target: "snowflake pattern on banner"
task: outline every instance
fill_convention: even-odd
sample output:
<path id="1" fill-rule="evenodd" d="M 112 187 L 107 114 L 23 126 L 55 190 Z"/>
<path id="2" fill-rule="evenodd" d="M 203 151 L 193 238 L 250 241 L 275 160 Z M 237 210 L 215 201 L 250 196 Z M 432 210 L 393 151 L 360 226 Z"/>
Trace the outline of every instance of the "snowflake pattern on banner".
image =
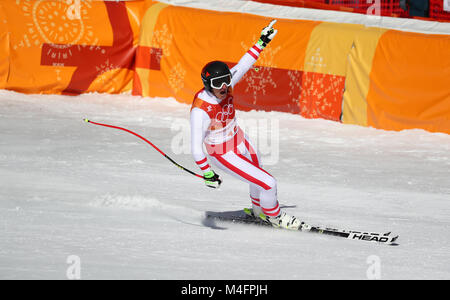
<path id="1" fill-rule="evenodd" d="M 95 68 L 97 72 L 97 78 L 96 80 L 101 82 L 104 86 L 111 86 L 111 92 L 116 92 L 115 88 L 113 87 L 118 83 L 116 77 L 109 73 L 110 71 L 117 70 L 121 67 L 112 63 L 111 63 L 109 59 L 106 60 L 106 61 L 98 66 L 95 67 Z M 116 84 L 111 84 L 111 83 L 115 83 Z"/>
<path id="2" fill-rule="evenodd" d="M 255 67 L 249 70 L 243 78 L 242 83 L 236 86 L 235 92 L 239 99 L 236 103 L 237 109 L 246 110 L 258 109 L 269 111 L 281 111 L 300 114 L 307 118 L 320 118 L 337 121 L 340 121 L 342 106 L 342 100 L 345 83 L 345 77 L 336 75 L 313 72 L 307 72 L 297 69 L 285 69 L 277 68 L 274 62 L 275 54 L 280 51 L 281 46 L 273 49 L 269 48 L 265 49 L 267 56 L 262 53 L 257 63 L 265 67 Z M 320 54 L 320 49 L 317 49 L 313 60 L 314 64 L 326 65 Z"/>
<path id="3" fill-rule="evenodd" d="M 338 121 L 340 120 L 341 108 L 342 99 L 345 85 L 345 77 L 341 76 L 311 72 L 303 72 L 303 88 L 301 93 L 300 106 L 300 114 L 307 118 L 320 118 Z"/>
<path id="4" fill-rule="evenodd" d="M 258 96 L 267 94 L 267 89 L 273 89 L 277 88 L 277 84 L 272 75 L 272 69 L 277 67 L 274 61 L 276 55 L 282 47 L 279 46 L 275 48 L 271 47 L 265 48 L 258 59 L 258 63 L 261 65 L 267 66 L 269 67 L 255 67 L 254 70 L 256 72 L 248 72 L 242 79 L 248 84 L 245 91 L 246 93 L 250 92 L 253 96 L 253 104 L 257 104 Z M 241 42 L 242 48 L 246 51 L 251 47 Z M 256 35 L 252 39 L 257 40 Z"/>
<path id="5" fill-rule="evenodd" d="M 152 44 L 155 49 L 161 49 L 161 51 L 155 51 L 153 54 L 153 48 L 151 51 L 154 56 L 155 54 L 155 57 L 157 64 L 160 64 L 163 55 L 167 57 L 171 56 L 170 55 L 170 47 L 172 43 L 173 39 L 173 34 L 169 32 L 169 28 L 168 28 L 167 24 L 164 24 L 160 30 L 155 30 L 153 34 Z"/>
<path id="6" fill-rule="evenodd" d="M 302 89 L 302 83 L 303 71 L 295 70 L 290 70 L 287 72 L 289 79 L 289 90 L 288 95 L 292 100 L 292 104 L 298 107 L 299 107 L 300 98 Z"/>
<path id="7" fill-rule="evenodd" d="M 170 71 L 170 72 L 168 80 L 169 85 L 176 95 L 178 91 L 184 87 L 184 80 L 187 73 L 187 71 L 185 70 L 180 62 L 178 62 Z"/>
<path id="8" fill-rule="evenodd" d="M 45 66 L 52 66 L 56 72 L 55 76 L 57 81 L 61 78 L 60 69 L 67 67 L 76 67 L 67 86 L 62 89 L 62 94 L 78 94 L 87 90 L 92 83 L 100 76 L 98 83 L 103 82 L 110 86 L 114 85 L 113 91 L 123 88 L 120 83 L 115 82 L 111 79 L 116 73 L 110 71 L 117 69 L 131 69 L 133 65 L 133 34 L 127 14 L 126 5 L 119 3 L 107 2 L 103 3 L 80 0 L 68 0 L 63 3 L 59 1 L 52 2 L 48 1 L 36 1 L 32 7 L 34 12 L 30 15 L 46 16 L 41 28 L 46 32 L 49 27 L 48 35 L 42 37 L 40 65 Z M 95 10 L 94 6 L 105 8 L 113 31 L 113 37 L 112 46 L 101 46 L 93 34 L 85 31 L 93 18 L 86 17 Z M 84 32 L 82 40 L 78 38 L 72 39 L 70 35 L 63 33 L 66 23 L 67 22 L 80 22 L 80 31 Z M 59 44 L 60 37 L 64 37 L 64 43 Z M 25 11 L 29 10 L 29 6 L 23 6 Z M 56 27 L 59 35 L 53 34 Z M 120 35 L 114 33 L 118 30 L 122 31 Z M 56 40 L 46 40 L 49 38 L 56 38 Z M 110 22 L 114 16 L 114 23 Z M 49 20 L 54 21 L 54 25 Z"/>
<path id="9" fill-rule="evenodd" d="M 20 40 L 11 42 L 14 50 L 25 47 L 42 47 L 43 42 L 50 46 L 43 54 L 50 59 L 55 60 L 59 60 L 59 64 L 53 64 L 55 72 L 55 80 L 59 82 L 62 80 L 60 74 L 63 69 L 57 68 L 64 66 L 65 62 L 74 55 L 73 50 L 70 45 L 77 44 L 88 45 L 86 44 L 94 45 L 98 44 L 98 38 L 94 37 L 92 25 L 89 25 L 90 19 L 89 11 L 92 0 L 45 1 L 39 0 L 18 0 L 15 4 L 19 6 L 22 13 L 27 19 L 26 28 L 26 32 Z"/>
<path id="10" fill-rule="evenodd" d="M 98 38 L 94 37 L 92 26 L 88 25 L 90 20 L 89 11 L 92 0 L 47 1 L 39 0 L 26 0 L 22 1 L 17 1 L 16 5 L 19 5 L 24 16 L 30 20 L 26 24 L 28 32 L 23 35 L 23 39 L 13 44 L 14 51 L 19 47 L 28 47 L 35 46 L 40 47 L 44 42 L 55 46 L 55 52 L 61 52 L 61 45 L 65 44 L 68 45 L 75 44 L 94 45 L 98 44 Z M 70 53 L 63 51 L 57 55 L 64 55 L 67 57 Z"/>

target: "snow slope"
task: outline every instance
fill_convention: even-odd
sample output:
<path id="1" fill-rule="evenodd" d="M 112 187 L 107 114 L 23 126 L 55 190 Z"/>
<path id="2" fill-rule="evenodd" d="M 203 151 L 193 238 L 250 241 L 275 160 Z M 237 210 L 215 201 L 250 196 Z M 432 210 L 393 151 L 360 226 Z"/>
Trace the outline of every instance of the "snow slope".
<path id="1" fill-rule="evenodd" d="M 239 119 L 257 140 L 267 137 L 272 146 L 260 145 L 263 150 L 270 150 L 264 156 L 268 169 L 278 180 L 280 201 L 287 211 L 310 223 L 358 230 L 391 231 L 401 234 L 396 247 L 245 225 L 207 222 L 204 218 L 205 211 L 234 211 L 249 205 L 247 185 L 225 174 L 222 190 L 207 189 L 201 180 L 175 167 L 151 147 L 131 134 L 86 123 L 83 118 L 128 128 L 147 138 L 181 164 L 198 172 L 189 152 L 188 106 L 171 99 L 154 99 L 120 95 L 87 94 L 76 97 L 49 95 L 27 95 L 1 90 L 0 95 L 0 279 L 66 279 L 73 265 L 71 258 L 78 258 L 81 279 L 364 279 L 374 277 L 384 279 L 450 279 L 450 135 L 416 130 L 391 132 L 321 120 L 310 120 L 284 113 L 238 112 Z M 259 131 L 251 124 L 259 124 Z"/>

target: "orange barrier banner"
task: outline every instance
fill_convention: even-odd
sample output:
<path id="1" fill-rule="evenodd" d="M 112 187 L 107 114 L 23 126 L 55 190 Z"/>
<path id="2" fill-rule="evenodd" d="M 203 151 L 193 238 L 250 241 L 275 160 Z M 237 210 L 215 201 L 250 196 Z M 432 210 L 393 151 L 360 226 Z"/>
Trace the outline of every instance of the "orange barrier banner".
<path id="1" fill-rule="evenodd" d="M 413 128 L 420 128 L 434 132 L 438 131 L 450 133 L 450 36 L 409 33 L 391 30 L 381 36 L 376 49 L 370 74 L 370 84 L 367 97 L 367 125 L 372 127 L 393 130 L 399 130 Z"/>
<path id="2" fill-rule="evenodd" d="M 150 0 L 121 2 L 111 1 L 76 0 L 68 1 L 44 0 L 26 1 L 6 0 L 0 3 L 0 88 L 27 93 L 76 94 L 87 92 L 119 93 L 132 90 L 133 94 L 154 97 L 174 97 L 180 102 L 191 103 L 195 93 L 203 87 L 200 77 L 201 68 L 209 61 L 222 60 L 232 68 L 258 39 L 262 28 L 269 23 L 270 18 L 249 14 L 212 11 L 174 6 Z M 320 118 L 378 128 L 398 130 L 414 128 L 450 133 L 450 90 L 448 82 L 450 75 L 450 36 L 412 33 L 376 28 L 368 28 L 362 25 L 299 20 L 279 19 L 275 26 L 278 30 L 277 36 L 263 51 L 254 66 L 234 89 L 236 108 L 243 110 L 257 110 L 290 112 L 308 118 Z"/>
<path id="3" fill-rule="evenodd" d="M 355 37 L 361 34 L 362 25 L 350 24 L 343 24 L 323 22 L 314 28 L 310 37 L 306 51 L 306 59 L 303 68 L 304 72 L 300 102 L 300 110 L 301 115 L 307 117 L 328 119 L 336 121 L 340 121 L 342 108 L 342 102 L 345 85 L 345 81 L 347 60 L 347 56 L 353 44 Z"/>
<path id="4" fill-rule="evenodd" d="M 380 36 L 384 34 L 387 30 L 376 28 L 365 28 L 354 38 L 353 45 L 349 53 L 346 74 L 345 91 L 343 97 L 343 108 L 342 121 L 343 123 L 354 124 L 363 126 L 367 126 L 367 103 L 366 98 L 368 93 L 370 82 L 369 76 L 372 68 L 373 59 Z"/>
<path id="5" fill-rule="evenodd" d="M 6 16 L 4 12 L 2 4 L 0 2 L 0 89 L 4 89 L 8 78 L 10 57 L 9 48 L 10 40 L 10 36 L 6 20 Z"/>
<path id="6" fill-rule="evenodd" d="M 252 110 L 279 111 L 295 113 L 308 118 L 321 118 L 340 121 L 342 97 L 344 90 L 347 54 L 351 48 L 352 41 L 361 25 L 336 24 L 308 21 L 279 19 L 276 25 L 278 33 L 274 40 L 263 51 L 254 66 L 234 89 L 236 108 L 243 110 Z M 173 97 L 182 102 L 191 103 L 195 93 L 203 87 L 200 75 L 201 68 L 210 61 L 221 60 L 227 63 L 230 67 L 234 66 L 249 48 L 258 40 L 261 30 L 270 22 L 269 18 L 239 13 L 226 13 L 173 6 L 157 3 L 149 7 L 143 19 L 141 36 L 136 58 L 136 71 L 133 90 L 134 95 Z"/>
<path id="7" fill-rule="evenodd" d="M 349 60 L 344 97 L 343 122 L 390 130 L 398 130 L 419 128 L 434 132 L 441 132 L 450 133 L 450 86 L 448 78 L 450 78 L 450 36 L 401 32 L 393 30 L 367 29 L 367 34 L 357 37 L 349 56 Z"/>
<path id="8" fill-rule="evenodd" d="M 119 2 L 83 0 L 65 1 L 46 0 L 26 1 L 5 0 L 0 3 L 0 30 L 0 56 L 2 60 L 0 64 L 0 87 L 27 93 L 51 93 L 76 94 L 92 91 L 114 93 L 130 90 L 133 75 L 135 47 L 138 38 L 143 2 Z M 5 67 L 9 70 L 8 77 L 4 77 Z M 7 63 L 3 61 L 3 57 L 10 59 Z M 8 29 L 3 31 L 2 26 Z"/>

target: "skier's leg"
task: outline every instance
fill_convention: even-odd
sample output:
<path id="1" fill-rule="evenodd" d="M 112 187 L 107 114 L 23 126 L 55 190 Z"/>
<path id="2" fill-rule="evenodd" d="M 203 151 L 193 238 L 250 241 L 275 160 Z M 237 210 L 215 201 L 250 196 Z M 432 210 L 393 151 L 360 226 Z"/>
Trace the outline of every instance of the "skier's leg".
<path id="1" fill-rule="evenodd" d="M 260 202 L 260 190 L 255 186 L 249 183 L 250 197 L 252 205 L 252 212 L 255 217 L 259 217 L 260 214 L 263 213 Z"/>
<path id="2" fill-rule="evenodd" d="M 237 148 L 238 151 L 252 162 L 252 164 L 262 169 L 262 166 L 260 156 L 256 149 L 251 142 L 247 135 L 245 135 L 244 140 Z M 250 184 L 250 196 L 252 203 L 253 215 L 258 216 L 263 212 L 260 203 L 261 193 L 260 189 L 255 186 Z M 276 193 L 275 196 L 276 199 Z"/>
<path id="3" fill-rule="evenodd" d="M 268 173 L 257 165 L 254 160 L 250 159 L 244 155 L 240 144 L 234 151 L 229 151 L 222 155 L 212 155 L 212 162 L 226 172 L 242 180 L 247 182 L 259 192 L 260 198 L 260 206 L 263 212 L 263 217 L 275 227 L 280 227 L 295 230 L 300 229 L 301 223 L 296 217 L 288 215 L 284 212 L 281 212 L 277 198 L 277 189 L 276 180 Z"/>
<path id="4" fill-rule="evenodd" d="M 272 216 L 276 216 L 280 214 L 279 204 L 277 200 L 276 185 L 276 181 L 271 175 L 261 168 L 257 166 L 248 158 L 237 151 L 230 151 L 222 155 L 212 155 L 211 160 L 216 166 L 235 177 L 246 182 L 252 187 L 253 195 L 257 196 L 257 191 L 259 194 L 260 206 L 265 215 Z"/>
<path id="5" fill-rule="evenodd" d="M 260 167 L 260 161 L 258 153 L 254 150 L 255 148 L 251 144 L 249 140 L 247 135 L 244 135 L 244 141 L 236 147 L 237 152 L 243 155 L 255 165 L 255 166 Z M 263 213 L 260 202 L 260 195 L 261 193 L 259 188 L 253 184 L 249 184 L 249 190 L 250 198 L 252 205 L 252 210 L 251 212 L 254 216 L 259 218 L 259 214 Z"/>

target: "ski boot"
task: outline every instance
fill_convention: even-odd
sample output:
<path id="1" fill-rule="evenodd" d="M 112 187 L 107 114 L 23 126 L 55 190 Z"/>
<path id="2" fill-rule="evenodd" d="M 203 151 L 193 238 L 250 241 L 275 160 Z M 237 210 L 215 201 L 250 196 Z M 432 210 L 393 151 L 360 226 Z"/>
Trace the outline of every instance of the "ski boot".
<path id="1" fill-rule="evenodd" d="M 262 212 L 262 209 L 260 207 L 253 205 L 252 208 L 244 208 L 244 211 L 247 216 L 260 220 L 259 216 Z"/>
<path id="2" fill-rule="evenodd" d="M 282 228 L 290 230 L 301 230 L 304 223 L 299 220 L 294 216 L 291 216 L 285 213 L 286 212 L 281 212 L 279 216 L 275 217 L 266 216 L 262 212 L 259 216 L 262 220 L 268 222 L 274 227 L 278 228 Z"/>

